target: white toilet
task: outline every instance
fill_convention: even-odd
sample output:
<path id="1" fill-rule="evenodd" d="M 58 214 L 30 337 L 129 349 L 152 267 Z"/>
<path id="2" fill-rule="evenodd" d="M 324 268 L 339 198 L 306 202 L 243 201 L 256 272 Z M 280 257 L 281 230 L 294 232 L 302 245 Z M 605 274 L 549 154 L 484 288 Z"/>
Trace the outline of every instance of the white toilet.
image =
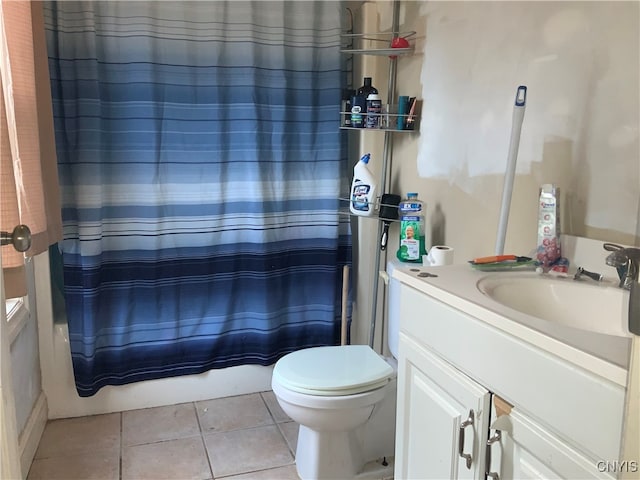
<path id="1" fill-rule="evenodd" d="M 394 358 L 383 358 L 367 345 L 347 345 L 309 348 L 291 353 L 281 358 L 275 365 L 272 380 L 272 389 L 285 413 L 300 425 L 296 455 L 296 468 L 301 479 L 332 479 L 369 478 L 364 466 L 376 460 L 393 458 L 395 438 L 396 382 L 397 363 Z M 397 281 L 391 280 L 389 284 L 389 312 L 387 326 L 389 348 L 393 356 L 397 358 L 399 328 L 397 314 L 398 290 Z M 382 460 L 379 464 L 384 474 L 371 472 L 378 478 L 393 475 L 393 467 Z M 392 272 L 394 264 L 390 262 L 387 268 L 388 275 Z"/>

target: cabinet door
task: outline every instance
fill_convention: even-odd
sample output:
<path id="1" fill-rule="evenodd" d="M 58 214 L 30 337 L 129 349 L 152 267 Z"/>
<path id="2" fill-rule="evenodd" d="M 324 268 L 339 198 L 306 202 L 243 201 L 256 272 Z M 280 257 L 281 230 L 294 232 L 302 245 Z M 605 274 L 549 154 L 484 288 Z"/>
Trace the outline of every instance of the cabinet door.
<path id="1" fill-rule="evenodd" d="M 494 456 L 491 462 L 491 470 L 500 473 L 500 478 L 529 480 L 538 479 L 559 479 L 572 478 L 589 479 L 593 478 L 610 479 L 616 478 L 610 473 L 602 471 L 598 466 L 602 464 L 598 459 L 589 458 L 583 453 L 577 450 L 566 441 L 559 438 L 538 423 L 514 408 L 507 417 L 505 422 L 501 422 L 502 433 L 500 445 L 492 445 L 492 452 L 498 452 L 498 457 Z"/>
<path id="2" fill-rule="evenodd" d="M 395 478 L 410 479 L 485 479 L 484 464 L 490 410 L 490 392 L 428 350 L 401 333 L 400 335 Z M 470 456 L 469 467 L 465 456 Z"/>

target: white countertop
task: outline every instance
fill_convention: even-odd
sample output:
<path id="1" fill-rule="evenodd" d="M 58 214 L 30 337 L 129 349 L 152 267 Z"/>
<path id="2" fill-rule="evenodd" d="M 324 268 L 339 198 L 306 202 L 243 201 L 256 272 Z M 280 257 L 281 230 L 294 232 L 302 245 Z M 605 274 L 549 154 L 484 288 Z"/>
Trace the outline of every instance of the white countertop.
<path id="1" fill-rule="evenodd" d="M 626 386 L 626 381 L 631 340 L 627 338 L 601 334 L 557 324 L 518 312 L 499 303 L 481 293 L 477 287 L 477 282 L 488 275 L 503 275 L 502 273 L 492 273 L 476 271 L 468 265 L 455 265 L 436 267 L 426 267 L 416 264 L 403 264 L 393 270 L 393 277 L 406 284 L 432 297 L 477 319 L 576 365 L 622 386 Z M 418 277 L 422 271 L 437 275 L 437 277 Z M 516 271 L 503 274 L 506 275 L 520 275 Z M 531 275 L 531 272 L 520 272 L 524 275 Z"/>

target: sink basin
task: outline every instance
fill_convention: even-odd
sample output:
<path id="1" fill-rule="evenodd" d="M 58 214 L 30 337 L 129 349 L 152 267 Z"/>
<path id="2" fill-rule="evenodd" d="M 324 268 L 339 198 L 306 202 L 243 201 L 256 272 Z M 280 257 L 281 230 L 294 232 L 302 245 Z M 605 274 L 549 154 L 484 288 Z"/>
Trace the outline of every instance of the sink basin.
<path id="1" fill-rule="evenodd" d="M 609 284 L 598 284 L 588 279 L 575 281 L 571 278 L 562 278 L 536 274 L 522 273 L 520 274 L 495 274 L 484 277 L 477 282 L 477 287 L 483 294 L 502 305 L 517 311 L 546 321 L 596 333 L 624 337 L 630 336 L 628 330 L 628 292 Z"/>

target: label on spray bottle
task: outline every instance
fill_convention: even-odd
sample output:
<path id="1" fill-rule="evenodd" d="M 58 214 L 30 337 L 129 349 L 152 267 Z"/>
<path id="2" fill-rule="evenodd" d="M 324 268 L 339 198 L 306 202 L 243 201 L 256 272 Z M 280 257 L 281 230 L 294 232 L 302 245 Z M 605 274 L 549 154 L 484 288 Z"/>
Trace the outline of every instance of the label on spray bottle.
<path id="1" fill-rule="evenodd" d="M 417 199 L 417 194 L 411 193 L 399 204 L 400 222 L 400 245 L 397 254 L 398 259 L 405 262 L 420 262 L 423 254 L 426 254 L 425 243 L 425 231 L 422 202 Z"/>

